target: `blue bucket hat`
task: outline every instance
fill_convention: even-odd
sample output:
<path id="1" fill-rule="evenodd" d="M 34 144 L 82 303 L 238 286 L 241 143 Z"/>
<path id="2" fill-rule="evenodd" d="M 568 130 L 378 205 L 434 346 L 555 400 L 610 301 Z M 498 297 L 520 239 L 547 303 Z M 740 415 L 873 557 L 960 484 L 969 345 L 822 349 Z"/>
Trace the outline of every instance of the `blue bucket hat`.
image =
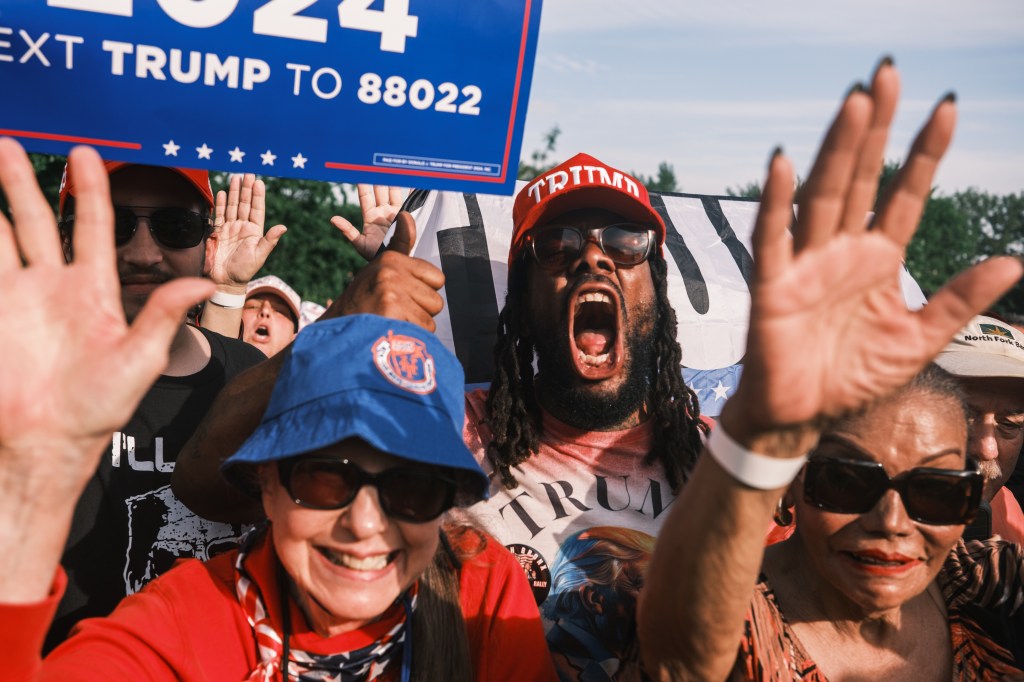
<path id="1" fill-rule="evenodd" d="M 222 473 L 231 484 L 251 493 L 244 471 L 254 464 L 285 459 L 356 437 L 383 451 L 411 461 L 445 468 L 459 483 L 456 504 L 470 504 L 487 496 L 488 480 L 462 439 L 462 430 L 465 416 L 464 375 L 460 361 L 433 335 L 414 324 L 373 315 L 355 315 L 314 323 L 299 333 L 278 377 L 266 411 L 258 427 L 234 455 L 222 464 Z"/>

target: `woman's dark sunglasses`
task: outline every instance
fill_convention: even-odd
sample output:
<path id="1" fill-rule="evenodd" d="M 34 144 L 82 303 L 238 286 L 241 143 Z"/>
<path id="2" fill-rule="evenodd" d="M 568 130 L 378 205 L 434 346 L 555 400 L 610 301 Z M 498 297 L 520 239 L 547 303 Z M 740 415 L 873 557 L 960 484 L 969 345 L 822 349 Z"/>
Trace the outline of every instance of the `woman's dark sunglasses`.
<path id="1" fill-rule="evenodd" d="M 189 209 L 170 207 L 115 206 L 115 244 L 119 247 L 128 243 L 136 232 L 140 218 L 146 220 L 153 238 L 164 248 L 183 249 L 194 247 L 201 243 L 212 225 L 209 216 Z M 75 216 L 71 214 L 62 218 L 62 227 L 69 236 L 73 233 Z M 134 209 L 150 210 L 149 216 L 137 216 Z"/>
<path id="2" fill-rule="evenodd" d="M 453 506 L 457 485 L 454 479 L 425 470 L 399 467 L 387 469 L 374 475 L 345 459 L 316 457 L 296 457 L 279 461 L 279 476 L 282 484 L 296 504 L 312 509 L 333 510 L 350 505 L 363 485 L 373 485 L 377 488 L 379 501 L 384 512 L 395 519 L 416 523 L 431 521 Z"/>
<path id="3" fill-rule="evenodd" d="M 936 468 L 914 468 L 893 478 L 889 477 L 880 463 L 827 457 L 813 457 L 807 462 L 804 477 L 804 496 L 807 503 L 830 512 L 853 514 L 862 514 L 871 510 L 888 490 L 893 489 L 898 492 L 909 517 L 915 521 L 931 525 L 956 525 L 969 523 L 977 512 L 983 488 L 983 478 L 973 461 L 969 459 L 968 470 L 960 471 Z"/>
<path id="4" fill-rule="evenodd" d="M 645 261 L 650 255 L 655 239 L 655 230 L 647 225 L 635 223 L 619 223 L 584 231 L 574 226 L 549 225 L 529 235 L 530 249 L 538 263 L 545 268 L 563 268 L 579 257 L 589 239 L 594 238 L 603 253 L 619 266 L 635 266 Z"/>

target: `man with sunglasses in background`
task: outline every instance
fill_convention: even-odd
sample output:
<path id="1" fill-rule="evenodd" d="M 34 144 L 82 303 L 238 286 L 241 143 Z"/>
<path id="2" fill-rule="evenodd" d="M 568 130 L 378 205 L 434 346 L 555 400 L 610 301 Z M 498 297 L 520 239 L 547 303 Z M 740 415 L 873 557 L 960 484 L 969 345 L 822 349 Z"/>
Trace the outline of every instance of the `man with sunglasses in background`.
<path id="1" fill-rule="evenodd" d="M 84 617 L 107 615 L 119 601 L 171 567 L 177 559 L 191 557 L 204 559 L 235 546 L 240 535 L 238 527 L 201 519 L 179 502 L 170 490 L 171 475 L 181 446 L 189 439 L 220 389 L 237 373 L 265 359 L 262 353 L 247 344 L 186 323 L 183 319 L 170 347 L 168 365 L 123 429 L 112 434 L 109 448 L 78 503 L 62 561 L 70 582 L 47 638 L 46 651 L 62 641 L 72 626 Z M 246 282 L 230 282 L 223 273 L 255 272 L 261 264 L 252 260 L 252 246 L 264 239 L 261 225 L 248 222 L 232 230 L 232 239 L 211 237 L 214 200 L 207 171 L 152 167 L 106 161 L 115 211 L 115 241 L 123 310 L 126 321 L 132 323 L 154 291 L 168 280 L 213 274 L 219 290 L 210 301 L 213 307 L 242 308 Z M 66 170 L 60 193 L 60 228 L 66 255 L 70 263 L 75 221 L 76 188 L 73 176 Z M 253 189 L 253 178 L 248 176 L 241 186 Z M 240 295 L 224 294 L 241 287 Z"/>
<path id="2" fill-rule="evenodd" d="M 1024 443 L 1024 334 L 1011 325 L 991 317 L 977 315 L 936 358 L 935 362 L 959 379 L 966 395 L 971 418 L 968 446 L 968 453 L 978 464 L 985 478 L 984 500 L 990 506 L 979 514 L 977 533 L 981 535 L 997 535 L 1024 546 L 1024 517 L 1019 502 L 1005 485 L 1014 470 Z"/>

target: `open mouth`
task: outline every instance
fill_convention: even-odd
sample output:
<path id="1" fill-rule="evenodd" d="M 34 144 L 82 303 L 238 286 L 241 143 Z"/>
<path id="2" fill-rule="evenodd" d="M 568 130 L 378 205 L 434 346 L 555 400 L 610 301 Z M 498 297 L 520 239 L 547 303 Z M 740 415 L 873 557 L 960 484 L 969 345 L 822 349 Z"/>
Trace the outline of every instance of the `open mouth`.
<path id="1" fill-rule="evenodd" d="M 332 564 L 352 570 L 361 571 L 377 571 L 382 570 L 395 560 L 398 554 L 397 550 L 389 553 L 358 557 L 348 554 L 335 551 L 325 547 L 315 548 Z"/>
<path id="2" fill-rule="evenodd" d="M 574 365 L 578 373 L 584 378 L 594 380 L 604 379 L 615 373 L 622 359 L 621 318 L 620 298 L 614 288 L 606 285 L 583 285 L 570 297 L 569 333 Z"/>
<path id="3" fill-rule="evenodd" d="M 270 331 L 268 327 L 264 325 L 259 325 L 254 331 L 254 338 L 260 340 L 264 341 L 269 340 Z"/>

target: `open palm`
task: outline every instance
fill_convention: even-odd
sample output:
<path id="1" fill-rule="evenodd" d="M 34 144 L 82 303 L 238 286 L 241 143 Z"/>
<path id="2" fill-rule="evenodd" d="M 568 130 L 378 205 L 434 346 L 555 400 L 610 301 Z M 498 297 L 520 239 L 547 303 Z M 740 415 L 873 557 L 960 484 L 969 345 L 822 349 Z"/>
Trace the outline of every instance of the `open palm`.
<path id="1" fill-rule="evenodd" d="M 14 228 L 0 215 L 0 296 L 5 303 L 0 309 L 0 323 L 6 331 L 0 337 L 0 357 L 4 358 L 4 381 L 0 383 L 0 462 L 5 468 L 52 472 L 48 479 L 77 485 L 93 474 L 103 442 L 109 443 L 110 433 L 126 422 L 149 387 L 165 367 L 171 338 L 181 325 L 187 309 L 211 293 L 213 285 L 198 279 L 179 279 L 158 288 L 129 328 L 122 310 L 115 261 L 113 214 L 106 173 L 98 155 L 88 148 L 75 149 L 69 158 L 78 185 L 73 263 L 65 265 L 51 211 L 36 182 L 31 163 L 16 141 L 0 139 L 0 180 L 17 220 Z M 38 457 L 23 461 L 30 452 Z"/>
<path id="2" fill-rule="evenodd" d="M 350 241 L 360 255 L 367 260 L 372 260 L 379 250 L 388 231 L 395 220 L 403 202 L 401 188 L 360 184 L 357 188 L 363 220 L 362 231 L 342 216 L 334 216 L 331 220 L 332 224 Z"/>
<path id="3" fill-rule="evenodd" d="M 282 225 L 274 226 L 264 234 L 266 195 L 265 183 L 249 173 L 243 177 L 235 176 L 231 179 L 228 192 L 218 192 L 215 208 L 214 230 L 210 238 L 212 250 L 208 274 L 211 280 L 219 285 L 245 287 L 262 267 L 282 236 L 288 229 Z"/>
<path id="4" fill-rule="evenodd" d="M 951 96 L 939 103 L 916 139 L 906 162 L 869 228 L 865 219 L 872 207 L 888 131 L 899 92 L 895 69 L 880 68 L 867 92 L 855 91 L 848 97 L 825 140 L 800 201 L 799 219 L 790 235 L 794 179 L 792 169 L 781 153 L 773 156 L 754 234 L 755 267 L 750 324 L 742 381 L 736 396 L 759 396 L 743 402 L 745 427 L 756 429 L 804 424 L 856 410 L 903 384 L 919 371 L 975 313 L 991 303 L 1020 276 L 1021 266 L 1014 258 L 990 259 L 955 278 L 920 311 L 908 311 L 900 289 L 899 276 L 904 250 L 916 229 L 938 162 L 951 140 L 956 114 Z"/>

